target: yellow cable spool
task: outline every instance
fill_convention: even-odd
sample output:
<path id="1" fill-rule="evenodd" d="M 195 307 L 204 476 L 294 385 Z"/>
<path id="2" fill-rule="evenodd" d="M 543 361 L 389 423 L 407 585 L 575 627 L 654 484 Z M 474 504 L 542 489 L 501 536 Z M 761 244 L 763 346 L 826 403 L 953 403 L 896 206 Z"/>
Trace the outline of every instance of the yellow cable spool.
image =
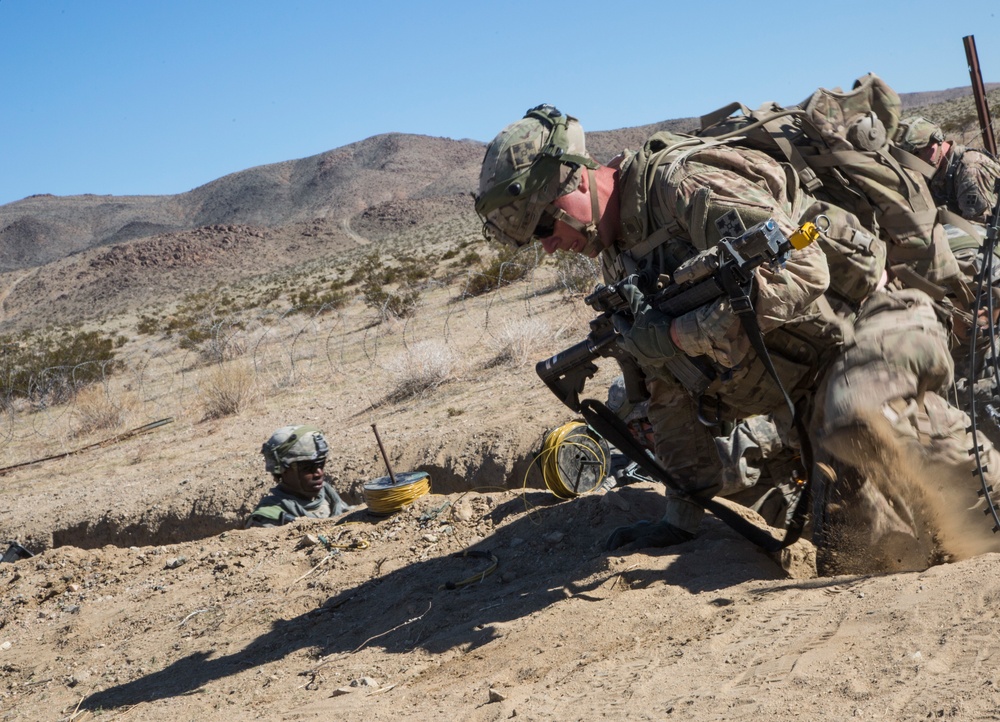
<path id="1" fill-rule="evenodd" d="M 393 476 L 384 476 L 364 484 L 363 489 L 363 494 L 369 510 L 373 514 L 381 516 L 387 516 L 399 511 L 420 497 L 430 492 L 430 476 L 425 472 L 407 472 Z"/>
<path id="2" fill-rule="evenodd" d="M 610 470 L 609 448 L 606 442 L 585 423 L 574 421 L 557 428 L 547 434 L 544 440 L 542 450 L 536 458 L 539 462 L 546 487 L 558 498 L 567 499 L 591 492 L 602 484 Z"/>

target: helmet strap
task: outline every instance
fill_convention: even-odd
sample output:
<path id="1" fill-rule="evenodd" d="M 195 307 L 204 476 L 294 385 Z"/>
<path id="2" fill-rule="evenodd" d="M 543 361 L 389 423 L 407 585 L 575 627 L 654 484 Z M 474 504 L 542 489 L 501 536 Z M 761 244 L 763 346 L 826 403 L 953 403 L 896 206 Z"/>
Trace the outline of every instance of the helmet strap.
<path id="1" fill-rule="evenodd" d="M 587 167 L 589 185 L 588 190 L 591 200 L 591 218 L 589 222 L 585 223 L 570 215 L 561 209 L 550 207 L 549 211 L 554 219 L 562 222 L 582 234 L 585 238 L 585 244 L 580 253 L 591 256 L 604 249 L 599 240 L 598 224 L 600 219 L 599 197 L 596 182 L 596 175 L 594 169 Z"/>

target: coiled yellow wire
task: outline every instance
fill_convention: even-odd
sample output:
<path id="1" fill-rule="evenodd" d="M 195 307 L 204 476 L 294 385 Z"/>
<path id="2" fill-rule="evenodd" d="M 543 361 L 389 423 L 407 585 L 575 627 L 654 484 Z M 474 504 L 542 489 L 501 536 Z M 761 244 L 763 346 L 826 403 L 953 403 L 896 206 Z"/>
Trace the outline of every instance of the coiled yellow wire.
<path id="1" fill-rule="evenodd" d="M 424 472 L 411 472 L 397 475 L 395 485 L 389 477 L 382 477 L 363 486 L 363 494 L 369 510 L 372 514 L 386 516 L 398 512 L 422 496 L 430 493 L 431 483 L 429 475 Z"/>
<path id="2" fill-rule="evenodd" d="M 545 485 L 555 496 L 564 500 L 581 495 L 571 487 L 563 477 L 559 465 L 558 449 L 565 444 L 577 448 L 600 464 L 602 471 L 601 479 L 608 474 L 609 460 L 603 448 L 596 439 L 585 431 L 588 427 L 585 423 L 574 421 L 559 427 L 548 434 L 544 440 L 542 450 L 536 458 L 539 462 Z M 599 483 L 582 493 L 588 493 L 599 487 Z"/>

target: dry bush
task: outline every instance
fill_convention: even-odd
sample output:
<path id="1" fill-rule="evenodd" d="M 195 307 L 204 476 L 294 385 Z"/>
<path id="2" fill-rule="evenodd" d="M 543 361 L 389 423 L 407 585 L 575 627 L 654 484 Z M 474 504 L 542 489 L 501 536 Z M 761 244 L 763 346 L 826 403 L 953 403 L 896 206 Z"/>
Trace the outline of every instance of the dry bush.
<path id="1" fill-rule="evenodd" d="M 116 394 L 102 384 L 94 384 L 84 388 L 77 393 L 73 401 L 73 414 L 75 422 L 74 436 L 80 436 L 101 430 L 110 429 L 116 430 L 124 427 L 128 415 L 135 404 L 135 399 L 127 393 Z"/>
<path id="2" fill-rule="evenodd" d="M 202 384 L 201 397 L 206 419 L 218 418 L 238 414 L 252 403 L 258 395 L 257 382 L 252 366 L 243 362 L 229 362 L 213 367 L 207 374 Z"/>
<path id="3" fill-rule="evenodd" d="M 440 385 L 449 379 L 455 366 L 455 356 L 449 347 L 438 341 L 425 341 L 415 344 L 387 364 L 387 370 L 395 383 L 386 400 L 396 402 L 415 396 Z"/>
<path id="4" fill-rule="evenodd" d="M 508 319 L 503 321 L 494 337 L 490 339 L 489 343 L 493 356 L 487 363 L 487 368 L 492 368 L 500 366 L 520 366 L 532 359 L 532 352 L 539 342 L 551 337 L 550 326 L 539 318 L 527 318 L 512 320 Z"/>
<path id="5" fill-rule="evenodd" d="M 539 243 L 533 243 L 518 249 L 502 246 L 497 249 L 497 255 L 488 261 L 483 261 L 477 272 L 470 274 L 462 296 L 478 296 L 495 291 L 526 277 L 541 264 L 544 254 Z"/>

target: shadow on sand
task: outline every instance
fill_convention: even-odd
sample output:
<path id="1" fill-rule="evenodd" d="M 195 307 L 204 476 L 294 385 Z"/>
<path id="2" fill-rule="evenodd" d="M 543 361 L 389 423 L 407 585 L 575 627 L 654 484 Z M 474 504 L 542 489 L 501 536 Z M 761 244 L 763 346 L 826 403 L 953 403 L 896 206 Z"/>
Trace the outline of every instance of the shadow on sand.
<path id="1" fill-rule="evenodd" d="M 220 656 L 203 650 L 176 660 L 164 669 L 90 695 L 81 703 L 81 709 L 109 709 L 191 693 L 209 683 L 254 667 L 271 663 L 308 646 L 319 658 L 375 646 L 388 654 L 406 653 L 418 648 L 437 654 L 457 647 L 470 651 L 500 636 L 494 626 L 529 615 L 568 595 L 596 602 L 607 598 L 611 580 L 625 573 L 610 569 L 609 558 L 602 545 L 613 527 L 661 513 L 663 492 L 652 485 L 637 485 L 614 490 L 633 512 L 627 514 L 595 494 L 560 503 L 546 492 L 531 492 L 500 504 L 490 516 L 498 531 L 470 549 L 495 553 L 499 560 L 499 570 L 479 583 L 452 590 L 443 587 L 443 582 L 483 569 L 483 563 L 447 556 L 414 563 L 336 594 L 319 607 L 290 619 L 276 619 L 269 630 L 236 652 Z M 768 557 L 715 519 L 707 519 L 697 539 L 670 549 L 633 552 L 626 582 L 633 588 L 657 583 L 683 587 L 694 593 L 723 589 L 754 579 L 782 580 L 786 575 Z M 532 512 L 506 524 L 505 518 L 524 512 L 526 503 L 532 507 Z M 377 628 L 372 625 L 372 608 L 378 608 Z M 665 569 L 660 556 L 672 557 Z M 553 543 L 554 533 L 563 535 Z"/>

